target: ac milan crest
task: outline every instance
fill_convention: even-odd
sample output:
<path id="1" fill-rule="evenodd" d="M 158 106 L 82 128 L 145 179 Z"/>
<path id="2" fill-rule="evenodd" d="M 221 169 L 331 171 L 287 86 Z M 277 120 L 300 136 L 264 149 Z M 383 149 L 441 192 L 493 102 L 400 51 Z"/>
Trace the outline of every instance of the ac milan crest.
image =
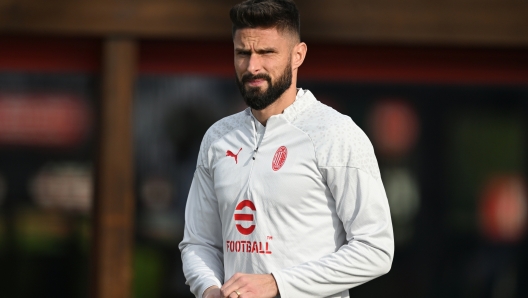
<path id="1" fill-rule="evenodd" d="M 278 171 L 284 164 L 286 160 L 287 156 L 287 149 L 285 146 L 281 146 L 276 152 L 273 159 L 272 164 L 272 168 L 274 171 Z"/>

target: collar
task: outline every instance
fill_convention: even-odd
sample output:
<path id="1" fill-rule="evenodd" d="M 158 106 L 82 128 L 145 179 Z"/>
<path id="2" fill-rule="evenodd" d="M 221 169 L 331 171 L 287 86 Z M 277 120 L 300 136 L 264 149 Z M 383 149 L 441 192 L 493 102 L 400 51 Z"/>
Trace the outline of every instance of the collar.
<path id="1" fill-rule="evenodd" d="M 287 121 L 292 122 L 310 105 L 317 101 L 313 94 L 309 90 L 305 90 L 301 88 L 299 88 L 296 96 L 296 100 L 288 107 L 283 111 L 282 116 L 286 118 Z"/>
<path id="2" fill-rule="evenodd" d="M 282 114 L 275 115 L 269 118 L 279 117 L 283 117 L 289 122 L 293 122 L 297 117 L 300 114 L 309 106 L 313 103 L 317 101 L 313 94 L 309 91 L 301 88 L 297 88 L 297 92 L 295 101 L 289 106 L 284 110 Z M 252 113 L 251 108 L 247 107 L 245 111 L 246 115 L 251 117 L 257 122 L 258 122 Z"/>

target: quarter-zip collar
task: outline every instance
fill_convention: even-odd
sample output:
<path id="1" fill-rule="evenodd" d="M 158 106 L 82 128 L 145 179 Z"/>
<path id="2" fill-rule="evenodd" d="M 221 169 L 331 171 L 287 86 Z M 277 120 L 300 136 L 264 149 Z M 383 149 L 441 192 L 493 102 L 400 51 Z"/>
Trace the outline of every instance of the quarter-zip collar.
<path id="1" fill-rule="evenodd" d="M 306 108 L 317 101 L 313 94 L 309 90 L 305 90 L 301 88 L 298 88 L 296 98 L 294 102 L 284 110 L 282 114 L 272 116 L 268 119 L 267 126 L 270 120 L 275 117 L 283 118 L 290 123 L 294 121 L 298 115 L 302 113 Z M 255 133 L 260 133 L 265 130 L 265 126 L 264 126 L 256 119 L 251 111 L 251 108 L 248 107 L 245 111 L 249 117 L 250 121 L 254 122 L 253 125 L 255 128 Z"/>
<path id="2" fill-rule="evenodd" d="M 286 108 L 282 114 L 282 115 L 287 121 L 291 123 L 296 119 L 298 115 L 302 114 L 305 109 L 309 106 L 317 101 L 313 94 L 308 90 L 303 90 L 302 88 L 298 88 L 296 99 L 293 104 Z"/>

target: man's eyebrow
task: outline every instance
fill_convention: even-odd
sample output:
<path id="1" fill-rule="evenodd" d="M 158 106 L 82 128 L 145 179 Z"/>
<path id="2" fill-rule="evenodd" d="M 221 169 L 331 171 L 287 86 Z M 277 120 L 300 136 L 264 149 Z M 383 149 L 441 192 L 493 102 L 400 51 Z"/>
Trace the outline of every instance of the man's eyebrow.
<path id="1" fill-rule="evenodd" d="M 251 52 L 251 50 L 247 48 L 235 48 L 235 52 L 242 53 Z"/>
<path id="2" fill-rule="evenodd" d="M 263 53 L 271 53 L 269 52 L 273 53 L 277 52 L 276 48 L 270 47 L 266 48 L 258 49 L 255 51 L 260 54 Z"/>
<path id="3" fill-rule="evenodd" d="M 266 47 L 268 48 L 257 49 L 255 52 L 259 54 L 268 53 L 273 53 L 277 52 L 276 48 L 272 47 Z M 253 50 L 246 48 L 235 48 L 235 52 L 240 53 L 249 53 Z"/>

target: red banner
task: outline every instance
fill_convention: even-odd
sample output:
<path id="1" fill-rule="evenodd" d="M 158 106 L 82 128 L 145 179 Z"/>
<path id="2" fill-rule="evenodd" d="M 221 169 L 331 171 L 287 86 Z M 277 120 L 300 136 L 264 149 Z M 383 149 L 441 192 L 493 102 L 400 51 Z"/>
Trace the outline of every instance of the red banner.
<path id="1" fill-rule="evenodd" d="M 4 94 L 0 93 L 0 145 L 30 146 L 45 147 L 69 147 L 77 145 L 85 140 L 91 127 L 92 114 L 91 110 L 85 101 L 79 97 L 71 94 L 50 94 L 36 93 Z"/>

